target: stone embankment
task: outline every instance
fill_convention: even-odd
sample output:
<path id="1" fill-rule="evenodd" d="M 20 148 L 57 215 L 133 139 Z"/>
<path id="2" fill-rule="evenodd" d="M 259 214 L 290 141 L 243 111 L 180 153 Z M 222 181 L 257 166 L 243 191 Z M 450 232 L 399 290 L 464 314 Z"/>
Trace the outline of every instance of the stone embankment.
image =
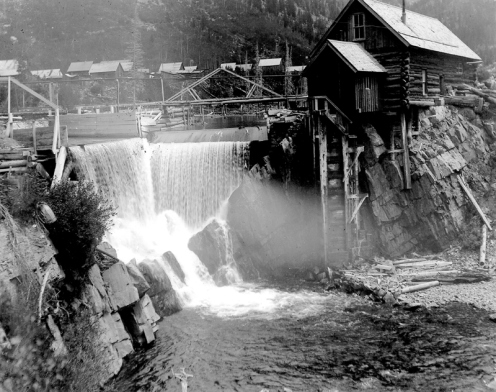
<path id="1" fill-rule="evenodd" d="M 164 269 L 165 262 L 180 275 L 185 276 L 172 253 L 168 252 L 159 260 L 145 260 L 138 264 L 134 260 L 127 264 L 117 260 L 116 252 L 108 244 L 102 243 L 97 247 L 112 257 L 91 267 L 88 276 L 88 282 L 83 286 L 81 296 L 70 305 L 75 313 L 88 308 L 99 333 L 94 344 L 97 348 L 105 367 L 100 373 L 95 375 L 102 384 L 120 371 L 124 358 L 137 348 L 152 343 L 155 339 L 155 333 L 158 329 L 157 323 L 160 318 L 181 310 L 181 304 Z M 22 252 L 22 258 L 17 258 L 12 247 L 12 231 L 5 221 L 0 223 L 0 295 L 7 295 L 12 298 L 16 298 L 18 277 L 28 271 L 34 273 L 41 285 L 46 276 L 48 286 L 55 286 L 63 281 L 65 275 L 56 260 L 57 251 L 39 227 L 17 228 L 16 236 L 17 248 Z M 57 317 L 52 311 L 49 304 L 43 304 L 41 318 L 46 324 L 54 339 L 51 347 L 57 356 L 67 354 L 64 342 L 64 327 L 58 324 Z M 0 344 L 6 347 L 11 343 L 0 325 Z M 25 265 L 19 265 L 19 259 L 25 260 Z"/>

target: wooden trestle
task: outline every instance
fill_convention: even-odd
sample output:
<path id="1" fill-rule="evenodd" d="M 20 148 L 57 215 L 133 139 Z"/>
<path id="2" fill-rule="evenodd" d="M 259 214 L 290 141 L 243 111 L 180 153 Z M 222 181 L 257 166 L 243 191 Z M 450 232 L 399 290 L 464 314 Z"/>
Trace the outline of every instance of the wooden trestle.
<path id="1" fill-rule="evenodd" d="M 359 156 L 364 147 L 357 146 L 357 137 L 350 132 L 352 128 L 352 122 L 335 104 L 326 97 L 310 97 L 309 105 L 312 115 L 310 123 L 311 136 L 315 143 L 314 150 L 318 157 L 314 162 L 318 168 L 323 218 L 323 233 L 325 264 L 329 266 L 334 265 L 341 265 L 349 260 L 353 249 L 358 245 L 360 230 L 360 220 L 359 209 L 368 195 L 360 194 L 358 181 L 359 167 Z"/>

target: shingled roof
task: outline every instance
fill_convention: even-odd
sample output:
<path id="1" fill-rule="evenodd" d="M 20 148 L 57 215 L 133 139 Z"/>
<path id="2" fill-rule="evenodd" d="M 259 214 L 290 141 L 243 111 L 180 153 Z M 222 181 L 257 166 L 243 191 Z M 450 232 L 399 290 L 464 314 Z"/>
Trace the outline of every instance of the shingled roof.
<path id="1" fill-rule="evenodd" d="M 93 61 L 85 61 L 81 62 L 72 62 L 69 67 L 67 71 L 68 73 L 75 72 L 89 72 L 90 69 L 93 63 Z"/>
<path id="2" fill-rule="evenodd" d="M 480 60 L 480 57 L 474 52 L 443 24 L 437 19 L 410 11 L 406 9 L 406 24 L 401 21 L 402 12 L 402 8 L 375 0 L 351 0 L 337 18 L 326 33 L 323 38 L 326 39 L 332 30 L 341 23 L 340 20 L 346 13 L 352 3 L 359 2 L 384 24 L 390 31 L 402 41 L 405 45 L 461 57 L 474 60 Z M 319 47 L 323 44 L 322 39 L 316 47 Z"/>
<path id="3" fill-rule="evenodd" d="M 339 41 L 333 40 L 328 40 L 329 45 L 355 72 L 364 72 L 387 73 L 386 69 L 369 53 L 359 44 L 354 42 Z"/>
<path id="4" fill-rule="evenodd" d="M 91 67 L 89 73 L 92 74 L 99 73 L 116 72 L 120 66 L 120 62 L 121 61 L 118 60 L 114 61 L 102 61 L 99 63 L 94 63 Z"/>

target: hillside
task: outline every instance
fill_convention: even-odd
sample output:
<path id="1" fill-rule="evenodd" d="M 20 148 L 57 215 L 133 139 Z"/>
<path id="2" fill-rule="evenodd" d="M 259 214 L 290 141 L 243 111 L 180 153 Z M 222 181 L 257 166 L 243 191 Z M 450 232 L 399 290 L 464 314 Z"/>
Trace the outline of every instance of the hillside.
<path id="1" fill-rule="evenodd" d="M 183 61 L 187 64 L 196 64 L 203 68 L 211 68 L 228 61 L 244 62 L 254 60 L 257 41 L 261 57 L 284 56 L 286 40 L 292 49 L 293 64 L 303 64 L 307 54 L 347 1 L 343 0 L 140 0 L 136 15 L 134 1 L 124 0 L 9 0 L 0 5 L 0 52 L 3 59 L 14 57 L 28 61 L 30 69 L 49 68 L 66 68 L 71 61 L 121 59 L 126 57 L 126 49 L 132 37 L 133 26 L 141 26 L 141 42 L 144 53 L 144 66 L 153 70 L 162 62 Z M 492 61 L 496 60 L 496 36 L 493 31 L 496 17 L 495 0 L 460 0 L 409 0 L 408 8 L 440 19 L 486 60 Z M 387 0 L 398 5 L 401 0 Z"/>

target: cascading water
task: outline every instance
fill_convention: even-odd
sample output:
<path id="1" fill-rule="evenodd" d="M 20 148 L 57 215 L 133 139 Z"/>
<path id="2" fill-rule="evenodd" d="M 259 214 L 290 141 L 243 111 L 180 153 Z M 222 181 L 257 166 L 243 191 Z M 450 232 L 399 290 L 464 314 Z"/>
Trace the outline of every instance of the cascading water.
<path id="1" fill-rule="evenodd" d="M 236 315 L 250 312 L 269 313 L 277 309 L 301 306 L 306 313 L 322 302 L 321 297 L 315 296 L 312 306 L 308 305 L 309 296 L 290 295 L 273 289 L 261 289 L 253 285 L 243 284 L 234 260 L 227 226 L 220 216 L 223 206 L 230 195 L 241 183 L 247 154 L 247 143 L 236 142 L 164 144 L 149 144 L 145 139 L 131 139 L 123 141 L 75 147 L 70 149 L 83 176 L 94 183 L 113 203 L 117 209 L 114 227 L 106 238 L 117 251 L 119 258 L 126 262 L 134 258 L 139 262 L 146 258 L 159 259 L 167 251 L 174 253 L 186 276 L 184 284 L 167 265 L 163 265 L 176 291 L 186 306 L 200 306 L 221 315 Z M 194 233 L 205 226 L 211 218 L 217 219 L 224 235 L 226 262 L 221 268 L 223 276 L 232 285 L 217 287 L 205 266 L 188 247 L 188 241 Z"/>

